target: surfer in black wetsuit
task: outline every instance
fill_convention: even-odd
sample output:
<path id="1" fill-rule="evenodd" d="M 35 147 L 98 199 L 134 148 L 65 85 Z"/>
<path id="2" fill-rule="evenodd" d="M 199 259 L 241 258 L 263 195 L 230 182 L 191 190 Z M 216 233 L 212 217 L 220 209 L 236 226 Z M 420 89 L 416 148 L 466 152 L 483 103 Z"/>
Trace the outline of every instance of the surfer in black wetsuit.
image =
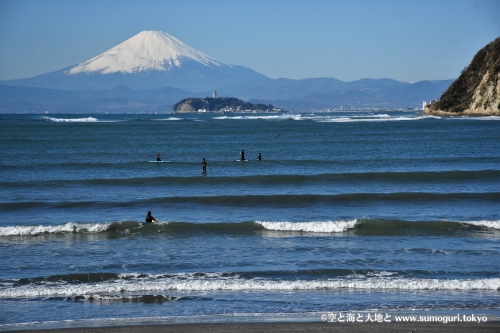
<path id="1" fill-rule="evenodd" d="M 244 150 L 241 150 L 240 154 L 241 156 L 241 161 L 244 161 L 245 159 L 244 154 Z"/>
<path id="2" fill-rule="evenodd" d="M 261 153 L 260 155 L 260 151 L 257 156 L 257 160 L 259 160 L 259 162 L 262 158 Z"/>
<path id="3" fill-rule="evenodd" d="M 145 222 L 149 223 L 152 222 L 156 222 L 156 219 L 152 216 L 150 211 L 149 210 L 145 219 Z"/>
<path id="4" fill-rule="evenodd" d="M 161 156 L 159 153 L 156 158 L 156 161 L 161 161 Z"/>
<path id="5" fill-rule="evenodd" d="M 203 171 L 201 172 L 206 173 L 206 169 L 207 165 L 205 158 L 203 158 L 201 163 L 202 165 L 202 169 Z"/>

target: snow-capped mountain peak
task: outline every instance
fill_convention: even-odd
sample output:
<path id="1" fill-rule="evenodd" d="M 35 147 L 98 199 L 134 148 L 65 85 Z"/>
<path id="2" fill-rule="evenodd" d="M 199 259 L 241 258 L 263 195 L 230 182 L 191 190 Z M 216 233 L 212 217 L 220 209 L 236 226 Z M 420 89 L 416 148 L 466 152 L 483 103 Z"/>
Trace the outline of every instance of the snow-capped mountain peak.
<path id="1" fill-rule="evenodd" d="M 187 45 L 178 39 L 166 33 L 159 31 L 142 31 L 124 42 L 101 54 L 70 69 L 68 74 L 86 73 L 97 72 L 101 74 L 118 73 L 134 73 L 153 70 L 163 71 L 167 71 L 174 67 L 181 67 L 183 60 L 190 59 L 209 67 L 218 66 L 229 66 Z"/>

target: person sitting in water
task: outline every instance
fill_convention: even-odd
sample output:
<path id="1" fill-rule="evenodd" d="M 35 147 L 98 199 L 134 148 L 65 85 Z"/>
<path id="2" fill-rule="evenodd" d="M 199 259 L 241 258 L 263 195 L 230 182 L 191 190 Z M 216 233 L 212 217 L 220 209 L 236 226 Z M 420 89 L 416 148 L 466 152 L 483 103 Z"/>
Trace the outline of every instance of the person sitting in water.
<path id="1" fill-rule="evenodd" d="M 259 152 L 257 156 L 257 160 L 259 160 L 259 162 L 262 158 L 260 152 Z"/>
<path id="2" fill-rule="evenodd" d="M 161 161 L 161 156 L 159 153 L 156 158 L 156 161 Z"/>
<path id="3" fill-rule="evenodd" d="M 244 150 L 241 150 L 240 154 L 241 156 L 241 161 L 244 161 L 245 159 L 244 154 Z"/>
<path id="4" fill-rule="evenodd" d="M 157 220 L 152 216 L 150 211 L 149 210 L 145 219 L 145 222 L 149 223 L 152 222 L 157 222 Z"/>

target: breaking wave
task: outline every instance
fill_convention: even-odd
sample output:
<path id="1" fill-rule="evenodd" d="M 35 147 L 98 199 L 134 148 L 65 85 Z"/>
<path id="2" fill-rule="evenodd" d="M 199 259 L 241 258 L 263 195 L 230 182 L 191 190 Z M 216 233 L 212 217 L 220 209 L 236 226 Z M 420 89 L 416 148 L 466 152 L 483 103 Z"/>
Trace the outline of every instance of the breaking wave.
<path id="1" fill-rule="evenodd" d="M 168 117 L 170 118 L 160 119 L 156 119 L 154 120 L 161 121 L 181 121 L 185 120 L 184 118 L 174 117 Z"/>
<path id="2" fill-rule="evenodd" d="M 59 233 L 96 233 L 103 232 L 109 230 L 111 223 L 96 223 L 80 224 L 71 222 L 66 224 L 51 226 L 45 226 L 41 225 L 33 226 L 14 226 L 0 227 L 0 236 L 34 236 L 42 234 Z"/>
<path id="3" fill-rule="evenodd" d="M 53 122 L 96 122 L 99 120 L 93 117 L 77 118 L 59 118 L 45 117 L 41 119 L 43 120 Z"/>
<path id="4" fill-rule="evenodd" d="M 141 303 L 160 303 L 172 301 L 178 299 L 177 297 L 168 295 L 132 295 L 128 296 L 112 295 L 100 295 L 95 294 L 91 295 L 78 295 L 69 297 L 65 297 L 64 300 L 75 301 L 95 301 L 106 302 Z"/>
<path id="5" fill-rule="evenodd" d="M 305 222 L 268 222 L 257 221 L 255 222 L 261 225 L 268 230 L 281 231 L 297 231 L 306 232 L 329 233 L 340 233 L 354 228 L 359 221 L 355 218 L 354 220 L 342 221 L 327 221 Z"/>
<path id="6" fill-rule="evenodd" d="M 473 221 L 467 222 L 469 221 L 463 221 L 462 223 L 470 224 L 472 225 L 484 227 L 493 229 L 497 229 L 500 230 L 500 221 Z"/>
<path id="7" fill-rule="evenodd" d="M 310 121 L 323 122 L 375 122 L 398 121 L 409 121 L 431 119 L 441 119 L 441 117 L 430 115 L 421 115 L 413 114 L 403 115 L 397 114 L 393 115 L 384 113 L 380 114 L 372 113 L 348 114 L 345 112 L 340 112 L 320 113 L 312 113 L 308 114 L 294 113 L 277 114 L 267 115 L 262 114 L 250 115 L 236 115 L 238 116 L 229 115 L 211 117 L 215 120 L 282 120 Z M 499 120 L 500 117 L 494 116 L 484 117 L 471 118 L 475 120 Z M 471 117 L 455 118 L 453 119 L 463 119 L 467 120 Z"/>
<path id="8" fill-rule="evenodd" d="M 394 277 L 390 274 L 386 276 L 363 276 L 353 275 L 326 279 L 300 280 L 294 279 L 246 278 L 234 273 L 183 273 L 163 275 L 137 274 L 118 275 L 115 279 L 103 281 L 93 281 L 89 283 L 69 283 L 63 280 L 53 282 L 49 281 L 23 284 L 12 282 L 8 285 L 2 282 L 0 289 L 0 298 L 45 297 L 65 296 L 76 297 L 95 297 L 93 295 L 110 295 L 120 295 L 124 293 L 180 291 L 213 291 L 217 290 L 228 291 L 289 291 L 312 290 L 361 289 L 388 290 L 500 290 L 500 278 L 468 279 L 441 279 Z M 118 296 L 107 296 L 111 298 Z"/>
<path id="9" fill-rule="evenodd" d="M 268 115 L 259 114 L 255 115 L 251 115 L 231 116 L 218 116 L 212 117 L 213 119 L 218 120 L 309 120 L 311 119 L 307 117 L 303 117 L 301 114 L 276 114 Z"/>
<path id="10" fill-rule="evenodd" d="M 348 233 L 349 235 L 370 236 L 425 235 L 432 235 L 453 236 L 481 231 L 500 230 L 500 221 L 411 221 L 359 218 L 358 219 L 302 222 L 282 221 L 254 221 L 231 223 L 208 223 L 170 222 L 145 223 L 134 221 L 109 222 L 101 223 L 78 223 L 72 222 L 56 225 L 32 225 L 0 227 L 0 237 L 17 236 L 37 236 L 47 234 L 90 234 L 111 232 L 118 233 L 139 233 L 148 234 L 152 232 L 156 234 L 161 233 L 168 235 L 174 234 L 207 233 L 253 235 L 266 235 L 266 232 L 280 232 L 287 233 L 336 234 Z"/>
<path id="11" fill-rule="evenodd" d="M 319 122 L 375 122 L 398 121 L 409 121 L 420 120 L 428 118 L 434 118 L 432 117 L 428 117 L 406 116 L 399 116 L 393 117 L 384 114 L 384 115 L 363 116 L 337 117 L 327 117 L 316 119 Z"/>

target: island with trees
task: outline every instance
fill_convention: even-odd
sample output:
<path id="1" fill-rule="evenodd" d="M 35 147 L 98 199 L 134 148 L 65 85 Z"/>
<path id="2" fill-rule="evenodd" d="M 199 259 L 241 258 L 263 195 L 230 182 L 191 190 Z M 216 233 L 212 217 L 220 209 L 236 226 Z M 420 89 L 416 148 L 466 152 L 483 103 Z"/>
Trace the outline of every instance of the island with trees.
<path id="1" fill-rule="evenodd" d="M 209 112 L 227 112 L 238 113 L 251 112 L 255 113 L 268 112 L 275 112 L 273 113 L 285 112 L 286 111 L 278 107 L 274 107 L 273 105 L 258 104 L 254 104 L 236 98 L 224 97 L 210 98 L 187 98 L 180 101 L 173 106 L 173 113 L 186 113 Z"/>

